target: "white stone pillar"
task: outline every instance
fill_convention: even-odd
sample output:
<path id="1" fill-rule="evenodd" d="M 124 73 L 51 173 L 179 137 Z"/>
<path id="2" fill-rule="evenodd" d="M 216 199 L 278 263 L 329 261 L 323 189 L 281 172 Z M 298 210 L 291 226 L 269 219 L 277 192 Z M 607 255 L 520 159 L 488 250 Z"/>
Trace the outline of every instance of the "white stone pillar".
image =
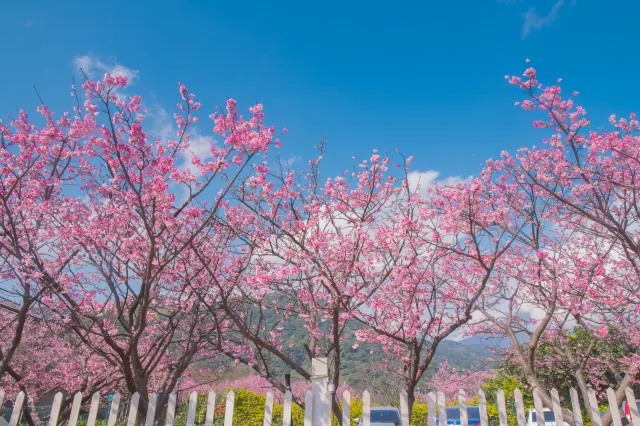
<path id="1" fill-rule="evenodd" d="M 312 383 L 313 403 L 313 426 L 331 426 L 331 422 L 326 423 L 325 419 L 332 417 L 325 414 L 326 410 L 331 411 L 330 401 L 328 405 L 327 402 L 331 400 L 327 396 L 328 392 L 328 369 L 327 358 L 312 358 L 312 375 L 311 379 Z"/>

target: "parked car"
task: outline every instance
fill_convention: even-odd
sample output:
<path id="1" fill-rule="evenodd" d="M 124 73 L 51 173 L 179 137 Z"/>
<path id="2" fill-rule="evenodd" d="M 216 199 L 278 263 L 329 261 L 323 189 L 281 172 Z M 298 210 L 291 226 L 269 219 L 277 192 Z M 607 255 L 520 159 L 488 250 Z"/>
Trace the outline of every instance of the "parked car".
<path id="1" fill-rule="evenodd" d="M 548 408 L 544 408 L 544 418 L 546 426 L 557 426 L 554 412 Z M 527 426 L 537 426 L 538 417 L 537 419 L 536 409 L 528 410 L 527 417 Z M 563 426 L 569 426 L 569 424 L 563 421 Z"/>
<path id="2" fill-rule="evenodd" d="M 632 417 L 630 407 L 628 403 L 629 402 L 624 401 L 620 409 L 622 417 L 622 424 L 623 426 L 627 426 L 628 424 L 632 423 Z M 638 409 L 639 413 L 640 411 L 640 401 L 636 401 L 636 405 Z"/>
<path id="3" fill-rule="evenodd" d="M 448 426 L 461 425 L 460 408 L 457 406 L 450 406 L 446 408 L 447 424 Z M 480 426 L 480 414 L 479 407 L 475 406 L 467 406 L 468 426 Z M 436 424 L 439 424 L 439 419 L 436 419 Z"/>
<path id="4" fill-rule="evenodd" d="M 370 411 L 371 426 L 401 426 L 401 417 L 399 412 L 397 408 L 391 407 L 373 407 Z M 363 425 L 363 419 L 354 419 L 359 426 Z"/>

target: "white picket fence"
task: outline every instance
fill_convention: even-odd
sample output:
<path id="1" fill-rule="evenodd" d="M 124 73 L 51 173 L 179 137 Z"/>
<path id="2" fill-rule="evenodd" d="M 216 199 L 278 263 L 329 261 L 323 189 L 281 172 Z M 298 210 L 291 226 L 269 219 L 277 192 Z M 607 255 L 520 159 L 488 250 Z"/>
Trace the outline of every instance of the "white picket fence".
<path id="1" fill-rule="evenodd" d="M 443 392 L 431 392 L 427 396 L 428 412 L 428 426 L 436 426 L 436 418 L 440 425 L 447 425 L 447 418 L 445 398 Z M 331 411 L 329 399 L 325 399 L 323 415 L 313 417 L 314 394 L 309 390 L 305 396 L 304 426 L 331 426 Z M 0 426 L 18 426 L 26 396 L 21 391 L 14 401 L 12 413 L 8 422 L 0 416 Z M 570 398 L 575 426 L 584 426 L 578 393 L 575 389 L 571 389 Z M 516 409 L 518 426 L 526 426 L 527 420 L 521 391 L 517 389 L 513 395 Z M 115 393 L 112 397 L 107 426 L 115 426 L 121 409 L 121 394 Z M 63 393 L 57 393 L 54 398 L 48 421 L 48 426 L 57 426 L 63 398 Z M 204 426 L 213 426 L 216 406 L 216 393 L 212 390 L 208 395 Z M 74 397 L 67 426 L 77 426 L 82 403 L 82 393 L 76 393 Z M 235 394 L 232 390 L 226 394 L 224 426 L 234 426 L 233 419 Z M 127 426 L 137 426 L 139 394 L 134 392 L 129 402 Z M 497 402 L 500 426 L 508 426 L 505 393 L 500 389 L 497 394 Z M 91 399 L 86 426 L 95 426 L 101 396 L 96 392 Z M 263 426 L 272 426 L 274 399 L 274 393 L 269 391 L 266 396 Z M 364 391 L 362 399 L 363 413 L 362 422 L 363 426 L 371 426 L 371 400 L 369 391 Z M 350 420 L 351 397 L 349 391 L 345 391 L 341 398 L 343 426 L 351 425 Z M 195 426 L 198 392 L 190 393 L 186 426 Z M 156 416 L 157 395 L 153 393 L 150 397 L 147 412 L 144 418 L 144 426 L 153 426 Z M 563 425 L 563 415 L 558 392 L 554 388 L 551 392 L 552 408 L 558 426 Z M 640 419 L 635 398 L 631 389 L 626 389 L 626 399 L 630 407 L 633 426 L 640 426 Z M 457 400 L 460 411 L 460 426 L 468 426 L 467 405 L 467 397 L 464 391 L 459 391 Z M 477 394 L 481 426 L 489 426 L 485 393 L 481 389 Z M 593 426 L 601 426 L 597 400 L 594 392 L 590 389 L 586 408 L 592 413 L 595 420 Z M 174 392 L 168 400 L 165 422 L 165 426 L 174 426 L 177 398 Z M 283 418 L 283 426 L 291 426 L 292 394 L 288 391 L 284 395 Z M 408 402 L 406 392 L 400 394 L 400 412 L 403 426 L 409 426 Z M 543 405 L 537 390 L 533 391 L 534 406 L 537 413 L 544 412 Z M 622 426 L 622 420 L 618 409 L 613 409 L 612 414 L 614 426 Z M 607 395 L 609 406 L 617 407 L 615 392 L 608 388 Z M 544 415 L 537 415 L 537 426 L 545 426 Z M 0 389 L 0 408 L 4 401 L 5 392 Z"/>

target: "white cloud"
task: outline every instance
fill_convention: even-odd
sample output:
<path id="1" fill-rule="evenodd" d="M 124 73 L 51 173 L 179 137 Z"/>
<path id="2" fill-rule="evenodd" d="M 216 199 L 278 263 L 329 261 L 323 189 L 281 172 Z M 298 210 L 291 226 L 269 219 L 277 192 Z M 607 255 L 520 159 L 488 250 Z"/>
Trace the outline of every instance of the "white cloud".
<path id="1" fill-rule="evenodd" d="M 160 105 L 152 105 L 146 114 L 146 118 L 150 120 L 150 124 L 151 134 L 154 139 L 159 138 L 163 144 L 167 144 L 168 140 L 172 138 L 176 139 L 176 131 L 174 128 L 174 123 L 172 118 L 166 110 L 165 108 Z"/>
<path id="2" fill-rule="evenodd" d="M 204 162 L 212 157 L 211 152 L 211 145 L 215 143 L 213 138 L 211 137 L 200 135 L 197 131 L 193 131 L 190 136 L 189 146 L 183 153 L 184 162 L 182 166 L 184 168 L 189 168 L 194 175 L 199 175 L 198 169 L 192 163 L 192 159 L 197 156 Z"/>
<path id="3" fill-rule="evenodd" d="M 74 66 L 77 70 L 81 70 L 90 78 L 103 77 L 100 74 L 108 73 L 112 76 L 120 75 L 128 79 L 128 84 L 133 84 L 138 77 L 139 71 L 127 67 L 119 63 L 113 58 L 103 60 L 92 54 L 88 54 L 86 55 L 78 56 L 73 59 Z"/>
<path id="4" fill-rule="evenodd" d="M 530 33 L 532 29 L 541 29 L 545 26 L 549 26 L 557 17 L 559 9 L 564 5 L 564 0 L 558 0 L 552 7 L 548 14 L 544 16 L 538 16 L 534 8 L 531 8 L 523 15 L 524 21 L 522 29 L 522 39 L 526 38 Z"/>
<path id="5" fill-rule="evenodd" d="M 416 171 L 409 172 L 407 176 L 407 182 L 411 191 L 415 191 L 418 186 L 420 187 L 420 192 L 424 192 L 428 189 L 436 185 L 452 185 L 467 182 L 471 179 L 471 176 L 464 178 L 460 176 L 450 176 L 440 179 L 438 179 L 440 175 L 440 171 L 428 170 L 424 172 Z"/>
<path id="6" fill-rule="evenodd" d="M 283 163 L 286 167 L 290 167 L 296 162 L 301 160 L 303 158 L 300 156 L 296 156 L 292 154 L 288 159 L 283 162 Z"/>

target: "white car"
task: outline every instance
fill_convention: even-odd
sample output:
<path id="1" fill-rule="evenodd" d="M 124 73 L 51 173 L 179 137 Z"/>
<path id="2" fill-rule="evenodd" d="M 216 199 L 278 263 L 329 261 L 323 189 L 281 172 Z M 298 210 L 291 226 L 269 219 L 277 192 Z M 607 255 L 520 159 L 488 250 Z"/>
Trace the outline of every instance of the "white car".
<path id="1" fill-rule="evenodd" d="M 372 407 L 370 410 L 370 414 L 371 426 L 401 426 L 401 417 L 399 412 L 397 408 L 391 407 Z M 355 421 L 359 426 L 363 425 L 363 419 L 355 419 Z"/>
<path id="2" fill-rule="evenodd" d="M 543 412 L 544 416 L 545 426 L 557 426 L 554 412 L 548 408 L 544 408 Z M 527 426 L 537 426 L 537 420 L 538 422 L 536 411 L 535 409 L 530 409 L 527 414 Z M 569 426 L 569 424 L 563 421 L 563 426 Z"/>

